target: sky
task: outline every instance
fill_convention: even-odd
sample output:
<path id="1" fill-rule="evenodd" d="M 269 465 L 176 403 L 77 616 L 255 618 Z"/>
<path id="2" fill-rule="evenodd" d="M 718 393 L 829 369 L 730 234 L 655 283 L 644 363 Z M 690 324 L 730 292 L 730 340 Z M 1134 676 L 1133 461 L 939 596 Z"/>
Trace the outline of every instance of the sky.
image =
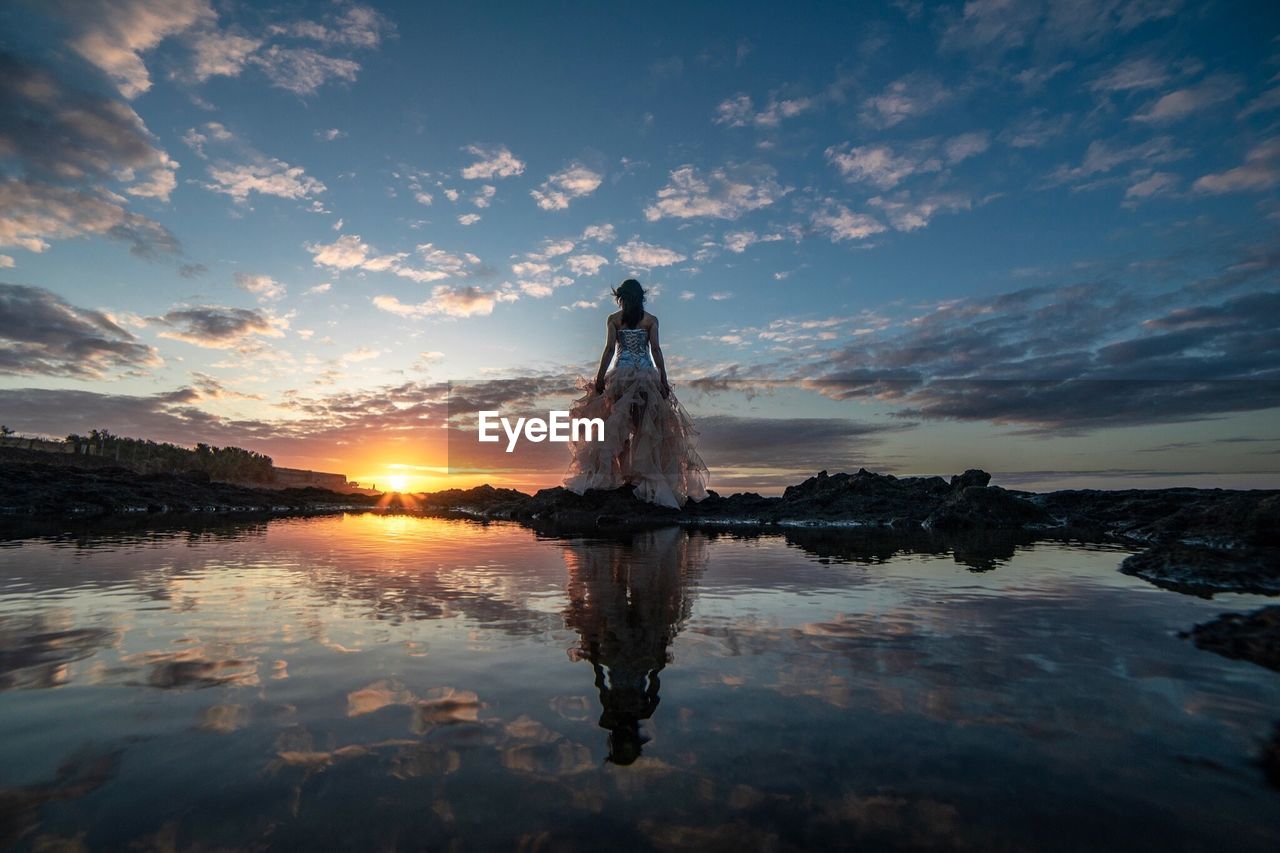
<path id="1" fill-rule="evenodd" d="M 204 0 L 17 0 L 0 11 L 0 421 L 23 434 L 61 436 L 94 428 L 158 440 L 238 445 L 270 454 L 278 463 L 427 488 L 483 482 L 526 488 L 558 484 L 569 453 L 546 443 L 509 456 L 464 441 L 468 421 L 481 408 L 528 414 L 562 407 L 599 360 L 612 287 L 632 275 L 647 286 L 675 391 L 696 422 L 713 489 L 773 492 L 821 469 L 945 475 L 980 466 L 1011 488 L 1203 486 L 1280 488 L 1280 16 L 1273 4 L 1135 0 L 696 4 L 249 2 Z"/>

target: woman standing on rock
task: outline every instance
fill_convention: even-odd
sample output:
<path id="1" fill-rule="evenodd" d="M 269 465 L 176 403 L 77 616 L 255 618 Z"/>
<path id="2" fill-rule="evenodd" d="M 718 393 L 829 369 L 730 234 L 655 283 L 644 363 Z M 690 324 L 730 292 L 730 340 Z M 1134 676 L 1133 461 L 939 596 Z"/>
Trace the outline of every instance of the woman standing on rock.
<path id="1" fill-rule="evenodd" d="M 644 310 L 645 291 L 636 279 L 628 279 L 612 292 L 620 308 L 606 319 L 606 340 L 595 381 L 579 380 L 580 389 L 586 393 L 571 406 L 570 418 L 601 418 L 605 425 L 603 441 L 571 441 L 572 459 L 563 484 L 578 495 L 589 489 L 611 489 L 627 484 L 634 485 L 638 499 L 678 509 L 687 499 L 700 500 L 707 495 L 705 485 L 708 471 L 696 449 L 696 433 L 691 419 L 670 388 L 659 341 L 657 317 Z"/>

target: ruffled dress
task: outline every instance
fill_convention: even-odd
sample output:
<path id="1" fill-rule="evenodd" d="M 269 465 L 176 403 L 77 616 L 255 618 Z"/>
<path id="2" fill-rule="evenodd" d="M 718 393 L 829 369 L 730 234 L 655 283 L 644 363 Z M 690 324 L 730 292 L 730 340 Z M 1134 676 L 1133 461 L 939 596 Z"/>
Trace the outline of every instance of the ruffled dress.
<path id="1" fill-rule="evenodd" d="M 596 394 L 593 381 L 582 377 L 577 385 L 584 394 L 570 408 L 570 418 L 601 418 L 604 422 L 604 441 L 570 441 L 572 459 L 563 482 L 566 488 L 580 495 L 589 489 L 613 489 L 631 483 L 638 499 L 677 509 L 689 499 L 697 501 L 706 497 L 707 468 L 696 449 L 697 432 L 689 416 L 672 391 L 663 399 L 659 373 L 651 358 L 647 329 L 618 329 L 615 365 L 605 375 L 604 392 Z M 593 437 L 585 429 L 582 437 Z"/>

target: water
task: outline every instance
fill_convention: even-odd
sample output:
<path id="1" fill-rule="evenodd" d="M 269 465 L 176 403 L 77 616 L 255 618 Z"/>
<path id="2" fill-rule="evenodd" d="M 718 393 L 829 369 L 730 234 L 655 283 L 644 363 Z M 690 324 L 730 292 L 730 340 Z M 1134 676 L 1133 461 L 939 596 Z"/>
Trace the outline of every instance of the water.
<path id="1" fill-rule="evenodd" d="M 1264 601 L 1239 595 L 1207 601 L 1163 591 L 1115 571 L 1125 550 L 1060 543 L 933 542 L 798 530 L 766 537 L 662 530 L 616 540 L 542 538 L 519 526 L 371 514 L 13 539 L 0 552 L 0 847 L 79 843 L 90 849 L 709 849 L 869 848 L 1275 850 L 1280 844 L 1280 792 L 1267 787 L 1254 758 L 1280 712 L 1280 675 L 1196 649 L 1176 633 L 1223 611 L 1251 609 Z"/>

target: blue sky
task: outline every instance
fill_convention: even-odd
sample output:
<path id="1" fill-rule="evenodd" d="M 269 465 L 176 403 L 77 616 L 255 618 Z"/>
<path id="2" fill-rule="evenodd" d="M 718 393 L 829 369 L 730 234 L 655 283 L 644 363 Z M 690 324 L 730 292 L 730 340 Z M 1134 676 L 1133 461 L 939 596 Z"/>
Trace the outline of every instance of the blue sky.
<path id="1" fill-rule="evenodd" d="M 394 464 L 422 472 L 440 466 L 441 382 L 481 381 L 494 405 L 542 406 L 595 366 L 610 286 L 633 274 L 650 287 L 677 393 L 700 422 L 714 486 L 770 490 L 821 467 L 941 474 L 980 464 L 1008 485 L 1277 485 L 1280 293 L 1276 287 L 1280 170 L 1280 26 L 1270 3 L 977 0 L 962 4 L 599 4 L 243 3 L 202 0 L 6 3 L 0 141 L 5 184 L 0 212 L 0 412 L 10 427 L 53 434 L 94 427 L 170 440 L 244 444 L 291 463 L 373 478 Z M 497 478 L 528 486 L 554 483 L 559 460 L 546 453 Z"/>

